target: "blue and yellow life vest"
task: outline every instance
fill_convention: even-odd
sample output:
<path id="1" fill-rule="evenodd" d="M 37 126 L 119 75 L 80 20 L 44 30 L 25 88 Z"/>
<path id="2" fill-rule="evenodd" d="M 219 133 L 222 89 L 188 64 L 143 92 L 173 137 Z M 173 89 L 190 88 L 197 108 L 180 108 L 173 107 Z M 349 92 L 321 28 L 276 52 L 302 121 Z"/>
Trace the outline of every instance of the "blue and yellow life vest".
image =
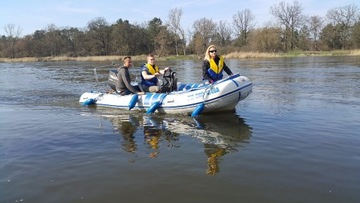
<path id="1" fill-rule="evenodd" d="M 146 80 L 143 78 L 142 73 L 143 70 L 141 68 L 141 73 L 140 73 L 142 81 L 142 84 L 148 86 L 157 86 L 158 79 L 156 78 L 158 77 L 151 78 L 153 79 Z M 148 69 L 151 75 L 153 75 L 157 72 L 159 72 L 159 69 L 157 65 L 155 65 L 155 68 L 151 65 L 147 63 L 148 64 L 144 64 Z"/>
<path id="2" fill-rule="evenodd" d="M 215 81 L 219 80 L 223 78 L 223 74 L 224 60 L 222 56 L 219 56 L 220 59 L 217 65 L 214 60 L 214 59 L 211 58 L 210 61 L 210 67 L 207 71 L 211 78 Z"/>

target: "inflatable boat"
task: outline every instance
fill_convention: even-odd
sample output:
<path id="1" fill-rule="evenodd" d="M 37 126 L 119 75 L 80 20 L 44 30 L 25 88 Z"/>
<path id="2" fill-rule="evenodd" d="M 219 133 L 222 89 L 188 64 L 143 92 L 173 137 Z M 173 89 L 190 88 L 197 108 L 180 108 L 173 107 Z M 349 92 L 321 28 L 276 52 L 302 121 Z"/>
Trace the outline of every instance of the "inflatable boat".
<path id="1" fill-rule="evenodd" d="M 118 108 L 132 110 L 144 110 L 148 114 L 154 113 L 156 112 L 170 114 L 187 114 L 194 117 L 202 113 L 209 113 L 227 111 L 232 111 L 239 102 L 251 94 L 252 90 L 252 82 L 247 77 L 236 74 L 210 84 L 188 84 L 177 82 L 176 87 L 173 91 L 165 93 L 147 93 L 143 95 L 133 94 L 122 96 L 115 92 L 98 92 L 96 91 L 86 92 L 82 94 L 79 101 L 83 106 L 94 105 L 114 108 Z"/>

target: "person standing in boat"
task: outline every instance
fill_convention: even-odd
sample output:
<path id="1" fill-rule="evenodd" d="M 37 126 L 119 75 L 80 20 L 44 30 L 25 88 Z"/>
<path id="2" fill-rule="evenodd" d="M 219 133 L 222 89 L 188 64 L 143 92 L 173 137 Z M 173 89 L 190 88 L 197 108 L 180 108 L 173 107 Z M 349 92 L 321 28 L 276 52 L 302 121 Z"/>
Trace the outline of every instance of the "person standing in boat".
<path id="1" fill-rule="evenodd" d="M 141 83 L 142 87 L 145 92 L 160 92 L 160 88 L 158 84 L 158 78 L 156 77 L 163 75 L 165 71 L 169 69 L 169 67 L 164 68 L 163 70 L 160 70 L 158 66 L 155 63 L 155 57 L 153 54 L 149 54 L 147 57 L 147 63 L 144 64 L 141 68 Z"/>
<path id="2" fill-rule="evenodd" d="M 206 80 L 206 82 L 212 83 L 223 78 L 223 71 L 224 71 L 229 75 L 233 75 L 232 71 L 230 69 L 225 63 L 224 59 L 221 55 L 217 55 L 217 49 L 215 45 L 210 45 L 207 49 L 205 53 L 204 61 L 203 62 L 203 80 Z"/>
<path id="3" fill-rule="evenodd" d="M 123 60 L 124 65 L 118 68 L 118 72 L 116 84 L 116 90 L 119 94 L 123 95 L 134 94 L 144 94 L 144 92 L 141 92 L 138 86 L 132 86 L 131 84 L 131 80 L 129 72 L 129 68 L 133 67 L 132 66 L 132 60 L 130 56 L 126 56 Z"/>

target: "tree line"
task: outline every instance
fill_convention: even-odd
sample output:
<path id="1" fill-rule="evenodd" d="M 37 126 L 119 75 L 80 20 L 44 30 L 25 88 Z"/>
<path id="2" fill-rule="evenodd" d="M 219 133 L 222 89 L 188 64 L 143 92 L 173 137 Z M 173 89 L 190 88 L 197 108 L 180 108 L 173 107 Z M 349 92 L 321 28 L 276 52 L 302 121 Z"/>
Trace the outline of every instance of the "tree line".
<path id="1" fill-rule="evenodd" d="M 68 56 L 70 57 L 87 56 L 132 55 L 139 55 L 153 53 L 159 56 L 195 54 L 202 57 L 208 45 L 215 44 L 225 53 L 240 51 L 265 52 L 287 52 L 296 50 L 305 51 L 324 51 L 342 49 L 360 49 L 360 15 L 358 6 L 351 5 L 330 9 L 325 16 L 308 16 L 304 14 L 303 5 L 297 1 L 291 3 L 281 2 L 270 7 L 269 12 L 276 21 L 268 23 L 261 27 L 255 26 L 255 17 L 250 9 L 242 10 L 233 15 L 232 22 L 221 21 L 217 22 L 208 18 L 202 18 L 194 21 L 191 28 L 186 30 L 182 27 L 181 20 L 183 13 L 182 9 L 176 8 L 169 11 L 168 20 L 164 22 L 156 17 L 149 21 L 142 24 L 132 24 L 127 20 L 119 19 L 114 24 L 110 24 L 101 16 L 88 21 L 86 28 L 81 29 L 72 27 L 59 28 L 52 24 L 41 30 L 37 30 L 32 34 L 21 37 L 21 28 L 9 23 L 3 28 L 6 34 L 0 37 L 0 58 L 40 57 Z"/>

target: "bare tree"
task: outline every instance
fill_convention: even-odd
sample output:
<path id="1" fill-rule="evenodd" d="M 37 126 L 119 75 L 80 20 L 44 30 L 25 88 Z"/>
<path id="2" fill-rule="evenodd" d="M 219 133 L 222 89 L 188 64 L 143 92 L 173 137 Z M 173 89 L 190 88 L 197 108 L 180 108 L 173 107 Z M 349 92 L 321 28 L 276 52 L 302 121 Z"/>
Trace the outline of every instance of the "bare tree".
<path id="1" fill-rule="evenodd" d="M 113 43 L 111 44 L 112 48 L 116 54 L 123 55 L 128 55 L 131 53 L 130 49 L 132 42 L 131 38 L 136 34 L 133 30 L 133 29 L 128 20 L 125 20 L 119 19 L 113 27 L 113 29 L 111 34 L 111 38 Z"/>
<path id="2" fill-rule="evenodd" d="M 240 46 L 246 45 L 248 42 L 248 37 L 249 33 L 253 28 L 255 24 L 254 23 L 255 17 L 249 9 L 245 9 L 245 10 L 240 11 L 233 16 L 233 23 L 235 32 L 240 43 Z"/>
<path id="3" fill-rule="evenodd" d="M 156 39 L 155 41 L 156 36 L 157 36 L 164 25 L 162 24 L 162 20 L 159 18 L 155 17 L 150 21 L 149 21 L 146 28 L 149 38 L 148 37 L 150 50 L 147 52 L 151 53 L 155 51 L 153 50 L 156 50 Z"/>
<path id="4" fill-rule="evenodd" d="M 310 27 L 309 30 L 310 31 L 310 35 L 313 41 L 313 49 L 317 51 L 319 49 L 318 46 L 318 41 L 320 33 L 322 29 L 323 23 L 323 19 L 320 17 L 316 15 L 315 16 L 311 16 L 309 20 Z"/>
<path id="5" fill-rule="evenodd" d="M 162 26 L 159 32 L 155 38 L 156 46 L 156 50 L 155 50 L 158 56 L 167 56 L 169 53 L 170 48 L 168 47 L 171 47 L 171 43 L 172 41 L 170 36 L 171 36 L 169 32 L 167 31 L 166 26 Z"/>
<path id="6" fill-rule="evenodd" d="M 186 44 L 187 40 L 186 39 L 185 31 L 183 28 L 180 32 L 181 37 L 183 44 L 183 55 L 186 55 Z"/>
<path id="7" fill-rule="evenodd" d="M 201 53 L 203 50 L 204 52 L 207 47 L 212 41 L 214 36 L 215 36 L 217 25 L 211 19 L 201 18 L 203 19 L 196 20 L 193 24 L 194 34 L 193 39 L 194 39 L 196 35 L 196 45 L 195 49 L 198 53 L 201 49 Z"/>
<path id="8" fill-rule="evenodd" d="M 217 28 L 217 32 L 216 37 L 217 35 L 216 41 L 219 41 L 216 43 L 222 46 L 226 46 L 230 44 L 231 40 L 232 30 L 231 28 L 226 21 L 220 21 L 218 24 Z"/>
<path id="9" fill-rule="evenodd" d="M 355 49 L 359 49 L 360 47 L 360 19 L 358 21 L 353 27 L 352 32 L 353 30 L 352 35 L 352 39 L 354 43 L 354 47 Z M 360 18 L 360 14 L 359 17 Z"/>
<path id="10" fill-rule="evenodd" d="M 170 30 L 170 31 L 174 33 L 175 41 L 175 47 L 176 55 L 178 55 L 178 49 L 179 37 L 181 41 L 182 39 L 183 45 L 183 50 L 184 56 L 186 53 L 186 46 L 185 33 L 183 28 L 182 28 L 180 23 L 182 15 L 183 14 L 182 9 L 175 8 L 175 9 L 170 10 L 168 18 L 169 18 L 168 26 Z"/>
<path id="11" fill-rule="evenodd" d="M 18 26 L 15 30 L 15 24 L 7 24 L 6 26 L 5 24 L 4 30 L 8 37 L 10 45 L 11 53 L 11 57 L 14 58 L 15 58 L 15 46 L 16 42 L 20 36 L 22 32 L 22 28 Z"/>
<path id="12" fill-rule="evenodd" d="M 49 50 L 49 55 L 53 57 L 54 56 L 61 55 L 61 47 L 63 47 L 62 43 L 61 34 L 59 28 L 56 27 L 55 24 L 50 24 L 46 27 L 45 31 L 46 31 L 45 37 L 45 41 L 47 46 L 48 52 Z"/>
<path id="13" fill-rule="evenodd" d="M 295 47 L 295 43 L 296 39 L 295 36 L 295 32 L 297 28 L 301 28 L 305 20 L 305 16 L 302 13 L 303 9 L 301 4 L 295 0 L 291 6 L 283 1 L 276 5 L 275 5 L 270 8 L 270 12 L 278 21 L 281 25 L 285 27 L 284 39 L 285 45 L 285 50 L 288 50 L 288 44 L 290 44 L 290 48 L 292 51 Z"/>
<path id="14" fill-rule="evenodd" d="M 310 50 L 311 46 L 310 31 L 309 25 L 306 23 L 304 23 L 302 27 L 296 32 L 296 40 L 297 48 L 303 50 Z"/>
<path id="15" fill-rule="evenodd" d="M 341 27 L 340 40 L 342 44 L 342 49 L 345 49 L 350 37 L 351 37 L 351 27 L 358 21 L 359 9 L 354 5 L 350 5 L 342 7 L 333 9 L 332 9 L 327 12 L 326 17 L 332 22 L 334 26 L 338 25 Z"/>
<path id="16" fill-rule="evenodd" d="M 97 17 L 88 22 L 88 23 L 87 27 L 89 31 L 88 32 L 89 36 L 93 43 L 91 46 L 93 56 L 94 55 L 109 55 L 110 51 L 110 38 L 111 28 L 105 18 L 101 17 Z"/>
<path id="17" fill-rule="evenodd" d="M 266 26 L 268 27 L 260 28 L 253 30 L 253 36 L 249 43 L 252 49 L 257 51 L 264 52 L 275 52 L 282 51 L 281 42 L 280 40 L 281 28 L 272 26 Z"/>

